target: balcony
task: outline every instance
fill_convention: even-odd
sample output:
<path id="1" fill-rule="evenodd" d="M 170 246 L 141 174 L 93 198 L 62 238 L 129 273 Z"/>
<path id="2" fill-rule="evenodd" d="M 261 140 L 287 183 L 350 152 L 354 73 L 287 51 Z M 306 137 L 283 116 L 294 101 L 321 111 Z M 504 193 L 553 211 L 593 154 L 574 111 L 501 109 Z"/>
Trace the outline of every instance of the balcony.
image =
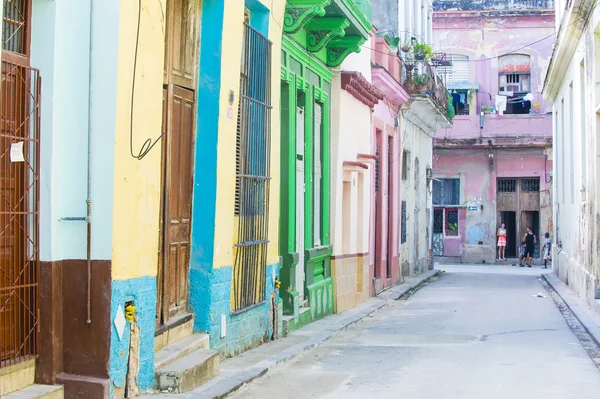
<path id="1" fill-rule="evenodd" d="M 442 81 L 434 72 L 430 64 L 425 62 L 410 63 L 402 62 L 401 75 L 401 84 L 410 96 L 408 117 L 416 119 L 413 122 L 427 128 L 430 133 L 433 134 L 440 129 L 452 127 L 452 119 L 454 115 L 448 100 L 448 92 Z"/>

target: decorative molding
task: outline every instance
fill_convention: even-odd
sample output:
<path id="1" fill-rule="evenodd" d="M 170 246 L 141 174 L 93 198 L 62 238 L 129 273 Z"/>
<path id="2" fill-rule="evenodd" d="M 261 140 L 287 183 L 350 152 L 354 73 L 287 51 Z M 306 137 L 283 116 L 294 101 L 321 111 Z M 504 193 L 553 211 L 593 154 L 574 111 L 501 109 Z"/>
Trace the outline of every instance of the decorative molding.
<path id="1" fill-rule="evenodd" d="M 394 103 L 398 107 L 410 100 L 410 94 L 408 94 L 404 88 L 384 67 L 377 65 L 373 65 L 371 69 L 372 73 L 372 79 L 374 86 L 383 91 L 384 95 Z"/>
<path id="2" fill-rule="evenodd" d="M 369 82 L 364 77 L 360 72 L 343 72 L 341 79 L 342 89 L 347 91 L 351 94 L 358 100 L 364 104 L 372 108 L 381 100 L 384 98 L 383 93 Z"/>
<path id="3" fill-rule="evenodd" d="M 359 53 L 361 50 L 360 46 L 367 40 L 363 37 L 359 36 L 347 36 L 342 38 L 336 38 L 331 41 L 327 47 L 327 65 L 331 67 L 338 67 L 348 55 L 354 52 Z"/>
<path id="4" fill-rule="evenodd" d="M 284 18 L 284 24 L 283 28 L 284 32 L 291 34 L 295 33 L 302 29 L 311 19 L 317 16 L 323 17 L 326 14 L 325 7 L 331 4 L 331 0 L 288 0 L 286 6 L 286 10 Z"/>
<path id="5" fill-rule="evenodd" d="M 332 82 L 333 72 L 327 68 L 328 67 L 310 53 L 305 50 L 301 46 L 288 36 L 284 34 L 282 38 L 282 46 L 283 50 L 293 57 L 299 62 L 305 66 L 309 66 L 312 71 L 318 74 L 321 78 L 330 83 Z"/>
<path id="6" fill-rule="evenodd" d="M 345 36 L 345 29 L 350 26 L 350 22 L 344 18 L 318 18 L 317 20 L 313 20 L 307 24 L 306 28 L 308 32 L 307 41 L 307 49 L 312 52 L 317 52 L 325 48 L 332 39 L 336 37 L 341 37 Z"/>
<path id="7" fill-rule="evenodd" d="M 368 165 L 367 164 L 355 161 L 343 161 L 343 167 L 347 169 L 353 170 L 358 168 L 367 169 L 368 169 Z"/>
<path id="8" fill-rule="evenodd" d="M 379 157 L 375 155 L 369 154 L 363 154 L 359 153 L 358 155 L 357 153 L 357 160 L 360 161 L 371 163 L 373 163 L 380 159 L 379 158 Z"/>

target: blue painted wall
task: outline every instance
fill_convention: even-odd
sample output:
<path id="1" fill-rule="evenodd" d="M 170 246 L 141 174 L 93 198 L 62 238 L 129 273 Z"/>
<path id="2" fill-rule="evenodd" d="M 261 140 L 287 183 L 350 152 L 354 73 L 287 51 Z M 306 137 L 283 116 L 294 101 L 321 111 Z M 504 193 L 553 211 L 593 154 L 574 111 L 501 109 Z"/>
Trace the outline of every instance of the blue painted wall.
<path id="1" fill-rule="evenodd" d="M 213 267 L 216 200 L 217 152 L 221 79 L 221 64 L 224 4 L 223 0 L 204 0 L 202 7 L 202 22 L 200 62 L 199 72 L 197 133 L 194 169 L 194 184 L 192 210 L 192 224 L 190 266 L 190 307 L 195 316 L 195 329 L 205 331 L 209 330 L 210 276 Z"/>
<path id="2" fill-rule="evenodd" d="M 135 301 L 136 311 L 135 321 L 140 329 L 140 350 L 139 355 L 140 367 L 137 379 L 138 387 L 142 392 L 151 390 L 155 386 L 154 359 L 154 335 L 155 327 L 157 286 L 156 277 L 142 277 L 125 280 L 113 280 L 112 285 L 111 318 L 111 348 L 110 363 L 111 397 L 115 387 L 121 388 L 125 386 L 129 355 L 131 324 L 127 323 L 122 339 L 120 341 L 114 322 L 117 313 L 118 305 L 122 306 L 125 312 L 124 304 L 129 301 Z"/>

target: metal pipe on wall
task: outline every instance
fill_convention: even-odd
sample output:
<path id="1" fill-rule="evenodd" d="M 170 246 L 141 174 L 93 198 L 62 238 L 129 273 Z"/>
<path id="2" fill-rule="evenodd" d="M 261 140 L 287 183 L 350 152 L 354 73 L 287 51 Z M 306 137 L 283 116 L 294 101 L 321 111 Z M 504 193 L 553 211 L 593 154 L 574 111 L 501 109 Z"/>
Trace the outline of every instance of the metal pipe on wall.
<path id="1" fill-rule="evenodd" d="M 87 144 L 88 148 L 87 167 L 87 201 L 86 199 L 87 209 L 86 221 L 87 227 L 87 246 L 86 250 L 87 254 L 87 317 L 86 322 L 91 325 L 91 284 L 92 280 L 91 271 L 91 254 L 92 232 L 92 207 L 91 184 L 91 150 L 92 124 L 91 120 L 92 104 L 92 60 L 93 38 L 93 18 L 94 0 L 90 0 L 90 11 L 89 22 L 90 26 L 89 39 L 89 68 L 88 85 L 89 89 L 88 102 L 88 133 Z"/>

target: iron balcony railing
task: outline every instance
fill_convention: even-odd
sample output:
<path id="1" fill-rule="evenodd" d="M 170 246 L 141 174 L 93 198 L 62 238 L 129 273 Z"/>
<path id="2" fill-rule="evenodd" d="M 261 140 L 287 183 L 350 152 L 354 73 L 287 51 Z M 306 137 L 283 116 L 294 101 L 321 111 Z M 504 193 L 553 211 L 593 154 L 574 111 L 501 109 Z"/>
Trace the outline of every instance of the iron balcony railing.
<path id="1" fill-rule="evenodd" d="M 454 116 L 450 114 L 450 104 L 448 100 L 448 92 L 442 80 L 434 71 L 431 65 L 426 62 L 406 62 L 402 61 L 401 72 L 402 85 L 408 93 L 414 96 L 428 96 L 436 105 L 442 113 L 450 119 Z"/>

